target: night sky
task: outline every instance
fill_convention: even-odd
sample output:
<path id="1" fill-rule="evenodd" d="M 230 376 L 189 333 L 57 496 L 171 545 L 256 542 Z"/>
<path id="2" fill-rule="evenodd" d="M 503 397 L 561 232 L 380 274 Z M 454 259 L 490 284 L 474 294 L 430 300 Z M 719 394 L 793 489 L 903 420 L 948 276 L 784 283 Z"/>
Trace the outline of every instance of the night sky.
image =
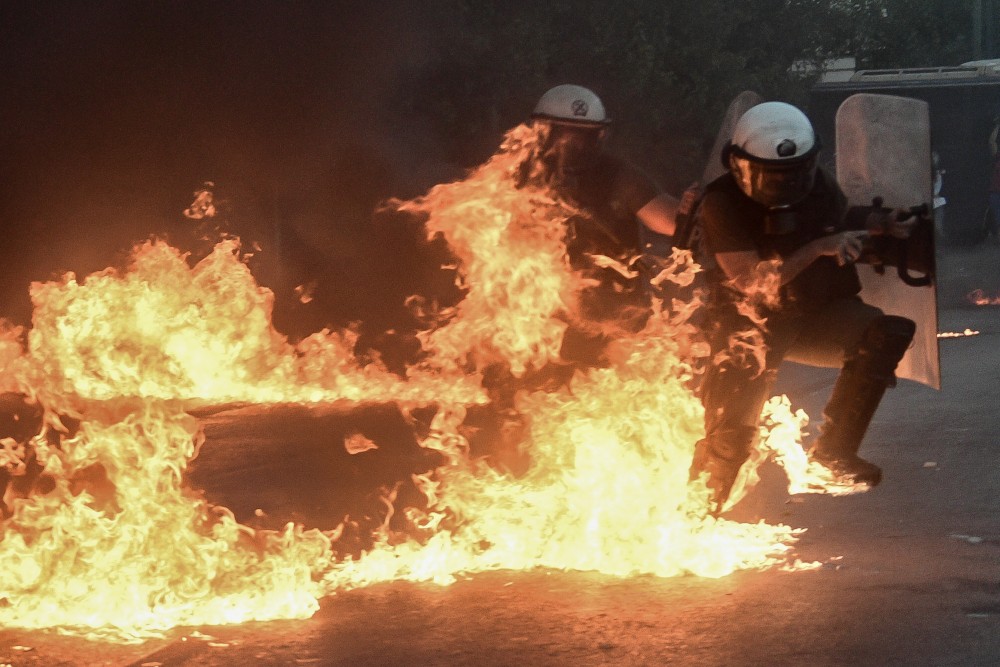
<path id="1" fill-rule="evenodd" d="M 81 275 L 122 262 L 132 244 L 156 234 L 198 254 L 196 228 L 182 213 L 203 181 L 214 181 L 216 197 L 225 200 L 219 225 L 265 247 L 254 267 L 261 281 L 279 292 L 297 282 L 313 279 L 322 286 L 310 312 L 292 312 L 300 331 L 355 319 L 377 295 L 357 288 L 386 259 L 371 255 L 371 210 L 386 196 L 410 197 L 472 165 L 447 164 L 424 128 L 423 121 L 394 106 L 401 81 L 434 57 L 435 29 L 411 2 L 380 2 L 374 10 L 356 2 L 4 2 L 0 6 L 0 220 L 3 226 L 4 279 L 0 283 L 0 315 L 22 324 L 29 319 L 28 282 L 49 279 L 71 269 Z"/>

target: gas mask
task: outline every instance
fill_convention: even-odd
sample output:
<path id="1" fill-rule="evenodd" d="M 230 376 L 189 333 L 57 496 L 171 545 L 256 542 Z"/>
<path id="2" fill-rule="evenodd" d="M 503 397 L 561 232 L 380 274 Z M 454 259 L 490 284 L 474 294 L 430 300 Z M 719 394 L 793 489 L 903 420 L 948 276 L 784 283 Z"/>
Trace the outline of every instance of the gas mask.
<path id="1" fill-rule="evenodd" d="M 740 188 L 748 197 L 769 208 L 780 208 L 792 206 L 806 197 L 814 185 L 817 166 L 815 154 L 802 160 L 790 163 L 775 161 L 768 161 L 740 155 L 735 148 L 730 157 L 731 170 Z"/>
<path id="2" fill-rule="evenodd" d="M 814 185 L 817 167 L 815 154 L 799 162 L 782 163 L 757 160 L 740 155 L 734 150 L 730 157 L 730 167 L 737 184 L 747 196 L 768 208 L 765 218 L 765 233 L 775 235 L 791 233 L 796 227 L 796 217 L 793 207 L 807 196 Z"/>
<path id="3" fill-rule="evenodd" d="M 814 186 L 817 170 L 819 142 L 811 123 L 802 111 L 789 104 L 781 102 L 764 102 L 749 109 L 741 116 L 733 130 L 732 140 L 723 155 L 723 159 L 741 191 L 749 198 L 768 209 L 765 221 L 765 231 L 770 234 L 784 234 L 795 230 L 796 223 L 793 207 L 808 196 Z"/>
<path id="4" fill-rule="evenodd" d="M 542 149 L 541 158 L 551 176 L 557 182 L 573 178 L 595 166 L 601 153 L 606 128 L 601 126 L 579 125 L 564 123 L 551 123 Z"/>

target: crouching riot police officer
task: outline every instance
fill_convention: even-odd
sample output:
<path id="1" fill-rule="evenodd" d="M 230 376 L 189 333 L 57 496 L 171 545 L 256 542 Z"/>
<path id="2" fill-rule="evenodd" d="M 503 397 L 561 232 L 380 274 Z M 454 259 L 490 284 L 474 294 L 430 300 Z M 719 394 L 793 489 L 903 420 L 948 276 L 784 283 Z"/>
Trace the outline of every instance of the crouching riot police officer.
<path id="1" fill-rule="evenodd" d="M 651 177 L 629 161 L 612 153 L 607 147 L 611 123 L 601 99 L 592 90 L 578 85 L 564 84 L 549 89 L 540 97 L 531 115 L 531 124 L 539 130 L 539 144 L 521 165 L 516 186 L 532 185 L 549 189 L 577 211 L 566 223 L 566 248 L 570 266 L 590 280 L 579 295 L 578 312 L 571 316 L 564 334 L 559 359 L 520 378 L 514 378 L 502 363 L 485 370 L 483 383 L 491 396 L 491 405 L 471 409 L 465 422 L 474 425 L 500 465 L 516 473 L 525 469 L 527 462 L 503 437 L 499 445 L 488 442 L 492 433 L 511 433 L 516 441 L 520 417 L 514 409 L 514 396 L 518 390 L 563 385 L 577 368 L 604 365 L 607 346 L 614 334 L 641 331 L 650 313 L 649 295 L 640 278 L 629 278 L 596 260 L 600 255 L 625 264 L 643 252 L 650 232 L 670 237 L 674 233 L 677 200 L 660 189 Z"/>
<path id="2" fill-rule="evenodd" d="M 700 391 L 705 410 L 705 438 L 698 443 L 691 475 L 707 472 L 716 512 L 723 510 L 737 475 L 756 442 L 759 418 L 783 359 L 842 369 L 825 408 L 823 426 L 810 455 L 846 480 L 874 486 L 881 480 L 881 468 L 858 456 L 859 447 L 886 388 L 895 384 L 895 369 L 913 339 L 916 325 L 910 319 L 889 315 L 860 299 L 861 284 L 854 263 L 868 259 L 878 264 L 899 261 L 871 251 L 873 244 L 887 247 L 910 236 L 918 219 L 916 212 L 883 209 L 877 201 L 871 208 L 850 207 L 834 178 L 816 165 L 820 145 L 811 123 L 798 108 L 778 101 L 755 105 L 740 117 L 722 157 L 728 171 L 707 186 L 698 211 L 709 296 L 707 327 L 713 357 Z M 761 274 L 770 266 L 773 289 L 761 291 Z"/>
<path id="3" fill-rule="evenodd" d="M 545 131 L 538 152 L 524 165 L 525 178 L 539 178 L 568 202 L 579 208 L 579 214 L 568 221 L 567 248 L 571 267 L 594 279 L 594 285 L 581 294 L 581 314 L 585 320 L 610 323 L 631 332 L 641 329 L 648 315 L 648 297 L 639 281 L 625 278 L 615 270 L 598 265 L 593 258 L 600 255 L 625 263 L 641 254 L 646 244 L 647 231 L 671 237 L 674 233 L 677 200 L 661 190 L 650 177 L 632 163 L 608 151 L 606 147 L 611 122 L 600 99 L 593 91 L 578 85 L 564 84 L 552 88 L 543 94 L 531 115 L 532 123 Z M 607 340 L 606 336 L 571 326 L 565 335 L 561 355 L 564 360 L 586 364 L 599 363 Z"/>

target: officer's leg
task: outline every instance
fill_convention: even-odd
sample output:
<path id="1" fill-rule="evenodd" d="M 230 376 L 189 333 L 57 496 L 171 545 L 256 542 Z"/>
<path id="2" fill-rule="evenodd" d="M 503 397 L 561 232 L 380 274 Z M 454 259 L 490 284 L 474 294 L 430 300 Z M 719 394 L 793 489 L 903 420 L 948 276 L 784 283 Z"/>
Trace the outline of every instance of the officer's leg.
<path id="1" fill-rule="evenodd" d="M 749 457 L 758 437 L 758 426 L 760 415 L 776 376 L 776 370 L 765 370 L 757 375 L 749 369 L 727 364 L 710 368 L 707 372 L 701 391 L 702 402 L 704 406 L 706 435 L 697 445 L 691 471 L 692 479 L 704 472 L 708 473 L 708 486 L 712 492 L 713 511 L 718 513 L 727 501 L 740 469 Z"/>
<path id="2" fill-rule="evenodd" d="M 721 359 L 707 370 L 701 389 L 701 398 L 705 411 L 705 438 L 697 444 L 691 471 L 692 479 L 704 471 L 709 473 L 708 487 L 713 491 L 713 510 L 719 512 L 727 501 L 740 469 L 749 457 L 757 440 L 760 415 L 776 378 L 778 368 L 789 346 L 797 337 L 799 322 L 793 319 L 772 317 L 765 332 L 734 310 L 720 309 L 710 313 L 709 337 L 714 359 Z M 742 338 L 743 345 L 735 345 L 731 335 L 736 332 L 747 332 Z M 755 347 L 766 355 L 761 369 L 761 360 L 748 350 Z"/>
<path id="3" fill-rule="evenodd" d="M 819 437 L 812 451 L 813 457 L 841 475 L 852 478 L 856 483 L 866 483 L 874 487 L 881 479 L 881 469 L 857 455 L 861 442 L 886 388 L 895 384 L 895 369 L 911 342 L 915 332 L 915 322 L 902 317 L 885 315 L 869 306 L 860 305 L 854 311 L 858 316 L 853 320 L 866 319 L 867 323 L 856 343 L 845 351 L 844 363 L 824 412 L 824 420 Z M 876 314 L 872 316 L 864 316 L 865 307 Z"/>

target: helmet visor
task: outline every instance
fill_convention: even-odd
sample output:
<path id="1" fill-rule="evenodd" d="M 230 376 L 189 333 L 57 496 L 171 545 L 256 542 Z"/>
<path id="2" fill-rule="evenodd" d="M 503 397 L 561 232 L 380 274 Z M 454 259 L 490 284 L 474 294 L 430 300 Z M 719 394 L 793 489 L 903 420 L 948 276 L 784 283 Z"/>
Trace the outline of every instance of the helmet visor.
<path id="1" fill-rule="evenodd" d="M 561 123 L 549 123 L 548 133 L 545 141 L 543 155 L 545 162 L 558 173 L 569 174 L 581 172 L 593 167 L 600 155 L 605 128 L 601 126 Z"/>
<path id="2" fill-rule="evenodd" d="M 753 200 L 769 208 L 784 207 L 794 205 L 806 197 L 814 185 L 817 163 L 817 158 L 815 154 L 793 161 L 760 161 L 733 153 L 730 157 L 733 174 L 741 190 Z"/>

